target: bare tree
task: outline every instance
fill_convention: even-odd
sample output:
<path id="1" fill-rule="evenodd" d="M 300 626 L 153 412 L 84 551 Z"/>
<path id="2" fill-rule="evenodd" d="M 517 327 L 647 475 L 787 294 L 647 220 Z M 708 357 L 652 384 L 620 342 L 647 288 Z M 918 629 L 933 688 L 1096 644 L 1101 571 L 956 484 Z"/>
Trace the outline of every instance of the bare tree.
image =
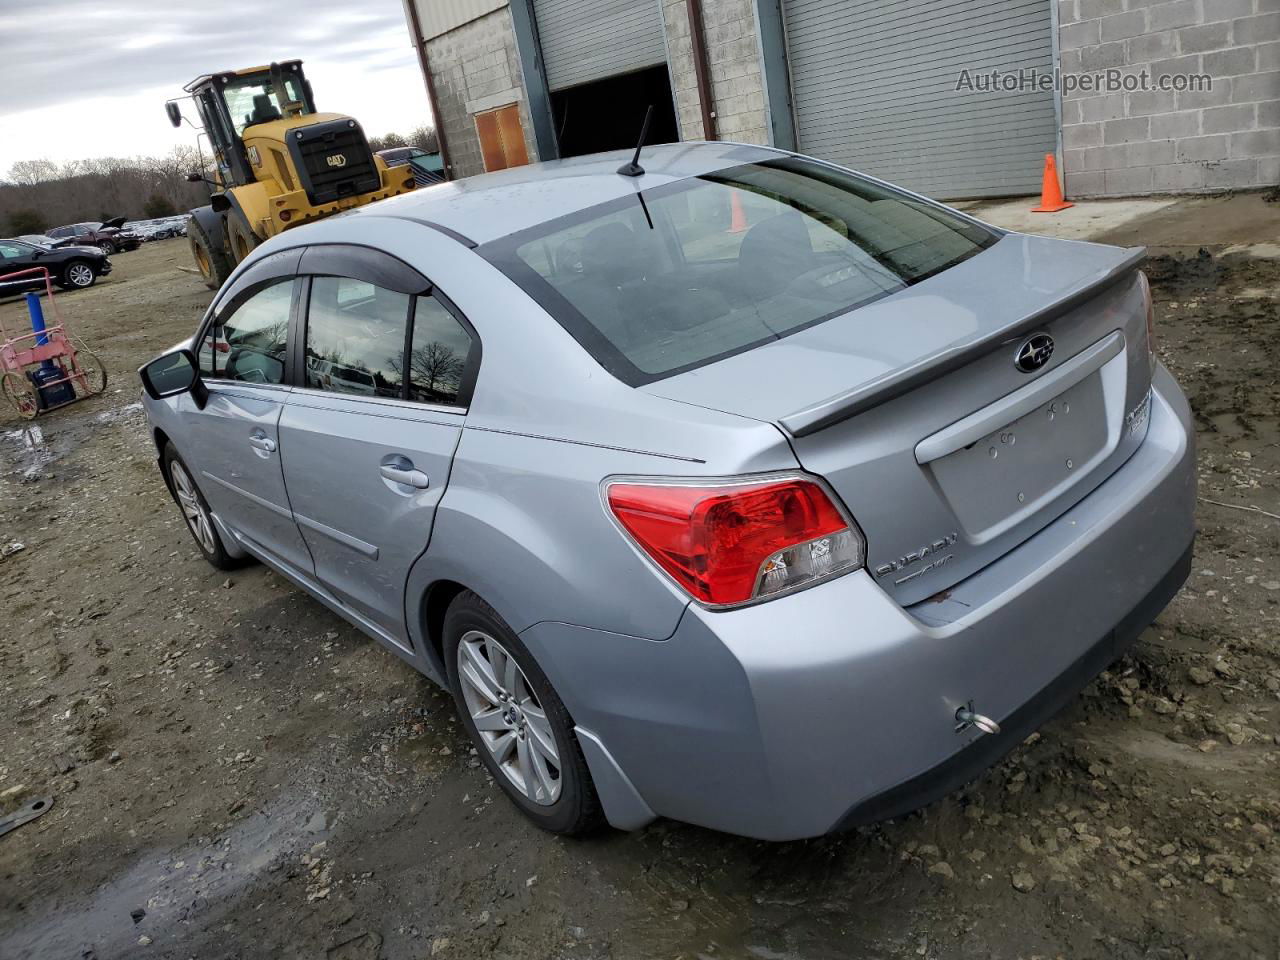
<path id="1" fill-rule="evenodd" d="M 426 126 L 419 126 L 411 131 L 408 137 L 409 145 L 419 148 L 429 153 L 434 153 L 439 151 L 438 137 L 435 128 Z"/>
<path id="2" fill-rule="evenodd" d="M 446 392 L 456 391 L 466 362 L 450 347 L 440 341 L 432 341 L 421 347 L 415 347 L 410 354 L 411 393 L 426 393 L 433 396 Z M 403 365 L 399 357 L 388 358 L 388 368 L 399 377 L 403 377 Z"/>
<path id="3" fill-rule="evenodd" d="M 423 126 L 411 130 L 407 137 L 395 132 L 391 132 L 379 137 L 372 137 L 368 140 L 371 150 L 375 152 L 380 150 L 398 147 L 415 147 L 430 153 L 438 152 L 438 139 L 434 128 Z"/>
<path id="4" fill-rule="evenodd" d="M 20 186 L 32 186 L 58 179 L 60 175 L 59 166 L 47 159 L 17 161 L 10 168 L 7 179 Z"/>
<path id="5" fill-rule="evenodd" d="M 205 172 L 197 151 L 189 147 L 180 147 L 163 157 L 104 157 L 79 159 L 59 166 L 47 160 L 22 161 L 13 165 L 7 183 L 0 183 L 0 224 L 20 213 L 35 213 L 49 226 L 104 219 L 110 216 L 142 217 L 148 200 L 162 198 L 178 210 L 186 210 L 208 202 L 209 191 L 204 185 L 187 183 L 186 175 L 191 172 Z M 156 203 L 153 210 L 164 206 Z"/>
<path id="6" fill-rule="evenodd" d="M 439 392 L 438 386 L 446 387 L 450 390 L 456 389 L 464 366 L 463 362 L 452 348 L 439 341 L 432 341 L 424 346 L 413 349 L 410 355 L 410 368 L 414 385 L 432 394 Z"/>

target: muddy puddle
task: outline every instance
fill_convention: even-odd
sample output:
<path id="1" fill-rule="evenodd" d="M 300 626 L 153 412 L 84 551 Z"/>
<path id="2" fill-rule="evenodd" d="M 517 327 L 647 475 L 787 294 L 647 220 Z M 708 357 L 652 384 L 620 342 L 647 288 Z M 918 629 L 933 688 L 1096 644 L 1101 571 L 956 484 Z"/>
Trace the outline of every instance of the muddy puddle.
<path id="1" fill-rule="evenodd" d="M 92 442 L 95 433 L 104 426 L 122 419 L 132 418 L 140 422 L 144 416 L 141 402 L 132 402 L 97 411 L 70 408 L 51 412 L 23 425 L 0 430 L 0 460 L 4 473 L 18 476 L 25 481 L 37 480 L 79 445 Z"/>
<path id="2" fill-rule="evenodd" d="M 178 929 L 284 867 L 286 861 L 304 856 L 323 865 L 328 823 L 323 813 L 317 813 L 317 799 L 289 795 L 277 799 L 266 809 L 248 814 L 224 835 L 167 850 L 144 849 L 87 897 L 47 905 L 31 904 L 21 927 L 0 932 L 0 956 L 92 958 L 124 956 L 154 940 L 147 931 Z M 67 856 L 74 859 L 76 851 L 67 851 Z"/>

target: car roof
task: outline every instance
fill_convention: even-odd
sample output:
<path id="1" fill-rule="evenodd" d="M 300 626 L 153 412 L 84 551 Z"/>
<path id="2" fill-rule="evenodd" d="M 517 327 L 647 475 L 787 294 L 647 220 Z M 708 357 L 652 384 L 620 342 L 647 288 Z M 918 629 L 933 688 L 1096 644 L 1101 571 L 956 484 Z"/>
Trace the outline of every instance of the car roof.
<path id="1" fill-rule="evenodd" d="M 561 160 L 541 162 L 428 186 L 352 211 L 344 216 L 391 216 L 432 222 L 481 244 L 596 205 L 646 189 L 700 175 L 731 166 L 774 158 L 786 154 L 771 148 L 727 142 L 688 142 L 643 147 L 639 162 L 646 172 L 639 177 L 619 176 L 616 168 L 630 160 L 634 150 L 623 150 Z"/>

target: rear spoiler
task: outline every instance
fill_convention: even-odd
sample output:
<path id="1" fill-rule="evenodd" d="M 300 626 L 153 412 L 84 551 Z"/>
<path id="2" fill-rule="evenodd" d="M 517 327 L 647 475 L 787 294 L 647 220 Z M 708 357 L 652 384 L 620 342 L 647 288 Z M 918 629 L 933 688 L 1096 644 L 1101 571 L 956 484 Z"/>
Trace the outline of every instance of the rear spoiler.
<path id="1" fill-rule="evenodd" d="M 923 383 L 956 369 L 1024 334 L 1073 309 L 1125 278 L 1142 263 L 1148 253 L 1146 247 L 1126 248 L 1126 257 L 1102 275 L 1015 323 L 979 338 L 944 349 L 909 365 L 885 374 L 845 393 L 839 394 L 781 418 L 778 423 L 793 437 L 798 438 L 812 434 L 901 396 Z"/>

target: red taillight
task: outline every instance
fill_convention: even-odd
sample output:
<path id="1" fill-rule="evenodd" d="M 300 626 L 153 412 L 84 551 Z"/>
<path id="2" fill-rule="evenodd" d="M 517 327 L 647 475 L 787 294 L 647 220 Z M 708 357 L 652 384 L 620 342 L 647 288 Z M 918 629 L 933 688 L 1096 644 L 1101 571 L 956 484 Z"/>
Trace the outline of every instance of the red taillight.
<path id="1" fill-rule="evenodd" d="M 750 481 L 697 484 L 615 481 L 606 488 L 609 507 L 623 527 L 655 562 L 695 598 L 711 605 L 732 605 L 777 594 L 860 566 L 863 560 L 863 538 L 817 482 L 791 476 Z"/>

